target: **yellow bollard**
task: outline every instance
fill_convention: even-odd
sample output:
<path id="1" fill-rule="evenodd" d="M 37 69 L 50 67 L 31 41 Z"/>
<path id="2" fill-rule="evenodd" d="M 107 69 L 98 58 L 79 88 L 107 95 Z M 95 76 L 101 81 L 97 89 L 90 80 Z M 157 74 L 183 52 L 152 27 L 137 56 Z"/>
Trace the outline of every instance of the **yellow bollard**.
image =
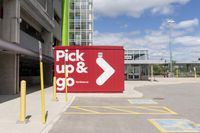
<path id="1" fill-rule="evenodd" d="M 153 79 L 154 75 L 154 73 L 153 64 L 151 64 L 150 68 L 151 66 L 151 81 L 155 80 Z"/>
<path id="2" fill-rule="evenodd" d="M 53 101 L 57 101 L 58 100 L 56 94 L 56 77 L 53 77 L 53 98 L 52 99 Z"/>
<path id="3" fill-rule="evenodd" d="M 194 67 L 194 77 L 196 80 L 197 76 L 196 71 L 196 67 Z"/>
<path id="4" fill-rule="evenodd" d="M 200 127 L 200 124 L 194 124 L 199 127 Z"/>
<path id="5" fill-rule="evenodd" d="M 66 67 L 65 68 L 65 85 L 66 89 L 65 87 L 66 98 L 66 102 L 68 102 L 68 85 L 67 87 L 68 82 L 67 79 L 68 75 Z M 66 65 L 65 64 L 65 66 L 66 66 Z"/>
<path id="6" fill-rule="evenodd" d="M 42 110 L 42 123 L 45 124 L 46 122 L 45 108 L 45 102 L 44 89 L 44 84 L 43 71 L 43 64 L 44 63 L 40 62 L 40 74 L 41 88 L 41 96 Z"/>
<path id="7" fill-rule="evenodd" d="M 26 114 L 26 81 L 22 80 L 20 86 L 20 91 L 21 89 L 20 96 L 20 116 L 19 121 L 21 122 L 25 122 Z"/>
<path id="8" fill-rule="evenodd" d="M 176 77 L 179 78 L 179 72 L 177 68 L 176 71 Z"/>

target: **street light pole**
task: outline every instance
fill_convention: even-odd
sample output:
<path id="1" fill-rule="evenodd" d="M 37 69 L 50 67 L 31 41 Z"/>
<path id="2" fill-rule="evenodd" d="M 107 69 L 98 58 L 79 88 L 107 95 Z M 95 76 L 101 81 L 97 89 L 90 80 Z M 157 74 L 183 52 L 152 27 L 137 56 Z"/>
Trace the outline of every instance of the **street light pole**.
<path id="1" fill-rule="evenodd" d="M 172 24 L 176 22 L 175 21 L 171 19 L 168 19 L 167 21 L 169 28 L 170 32 L 169 30 L 169 43 L 170 57 L 170 73 L 174 72 L 173 71 L 173 63 L 172 50 L 172 45 L 171 47 L 172 43 Z"/>

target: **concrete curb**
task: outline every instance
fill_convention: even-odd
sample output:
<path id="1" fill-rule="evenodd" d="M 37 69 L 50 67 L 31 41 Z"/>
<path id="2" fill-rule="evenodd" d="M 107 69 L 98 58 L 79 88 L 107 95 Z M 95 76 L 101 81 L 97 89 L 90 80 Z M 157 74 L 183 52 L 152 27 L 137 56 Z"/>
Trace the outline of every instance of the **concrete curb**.
<path id="1" fill-rule="evenodd" d="M 72 104 L 75 99 L 75 96 L 72 96 L 71 101 L 70 99 L 69 103 L 67 103 L 65 107 L 62 109 L 63 111 L 56 115 L 55 118 L 54 118 L 49 122 L 46 124 L 45 129 L 44 127 L 40 133 L 48 133 L 56 122 L 58 121 L 63 113 L 64 110 L 68 109 L 71 104 Z"/>

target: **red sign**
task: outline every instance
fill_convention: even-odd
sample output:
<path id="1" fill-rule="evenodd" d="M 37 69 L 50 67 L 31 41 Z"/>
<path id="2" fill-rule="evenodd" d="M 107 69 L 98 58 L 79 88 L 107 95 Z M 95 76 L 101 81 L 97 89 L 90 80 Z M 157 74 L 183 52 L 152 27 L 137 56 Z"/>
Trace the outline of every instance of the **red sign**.
<path id="1" fill-rule="evenodd" d="M 55 60 L 54 69 L 54 75 L 56 76 L 57 92 L 65 92 L 65 85 L 66 81 L 65 76 L 65 69 L 67 72 L 67 78 L 68 92 L 123 92 L 124 88 L 124 52 L 123 47 L 119 46 L 65 46 L 67 47 L 61 46 L 56 46 L 54 53 Z"/>

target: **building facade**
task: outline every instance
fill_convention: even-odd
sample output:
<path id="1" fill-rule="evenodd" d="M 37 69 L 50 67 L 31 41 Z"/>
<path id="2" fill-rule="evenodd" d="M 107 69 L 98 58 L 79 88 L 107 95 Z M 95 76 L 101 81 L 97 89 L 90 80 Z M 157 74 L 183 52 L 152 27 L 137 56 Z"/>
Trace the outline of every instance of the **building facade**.
<path id="1" fill-rule="evenodd" d="M 195 77 L 195 72 L 196 74 L 196 76 L 199 77 L 200 75 L 200 61 L 198 60 L 199 61 L 195 61 L 185 62 L 187 61 L 183 62 L 177 62 L 174 64 L 174 68 L 173 69 L 175 74 L 179 76 L 177 77 Z"/>
<path id="2" fill-rule="evenodd" d="M 155 65 L 156 66 L 160 65 L 163 66 L 164 68 L 168 68 L 169 64 L 170 63 L 165 61 L 167 60 L 153 60 L 149 58 L 149 55 L 148 50 L 125 50 L 125 79 L 128 80 L 154 80 L 154 74 L 157 74 L 155 73 L 154 72 L 154 68 L 156 69 Z"/>
<path id="3" fill-rule="evenodd" d="M 72 45 L 80 45 L 84 46 L 87 45 L 92 45 L 93 43 L 93 4 L 92 0 L 69 0 L 70 5 L 69 8 L 69 44 Z"/>
<path id="4" fill-rule="evenodd" d="M 40 84 L 39 75 L 39 59 L 38 55 L 39 47 L 39 41 L 42 45 L 43 58 L 44 66 L 44 77 L 46 85 L 51 85 L 52 81 L 53 67 L 53 51 L 52 46 L 55 46 L 57 44 L 61 44 L 61 15 L 62 17 L 61 8 L 61 0 L 1 0 L 0 3 L 0 85 L 0 94 L 15 94 L 19 92 L 19 84 L 22 79 L 26 80 L 28 86 Z"/>
<path id="5" fill-rule="evenodd" d="M 148 74 L 149 76 L 148 71 L 149 73 L 148 69 L 149 69 L 148 65 L 144 63 L 145 61 L 149 60 L 148 50 L 125 50 L 125 58 L 124 56 L 125 62 L 125 79 L 128 80 L 143 80 L 148 79 Z"/>

